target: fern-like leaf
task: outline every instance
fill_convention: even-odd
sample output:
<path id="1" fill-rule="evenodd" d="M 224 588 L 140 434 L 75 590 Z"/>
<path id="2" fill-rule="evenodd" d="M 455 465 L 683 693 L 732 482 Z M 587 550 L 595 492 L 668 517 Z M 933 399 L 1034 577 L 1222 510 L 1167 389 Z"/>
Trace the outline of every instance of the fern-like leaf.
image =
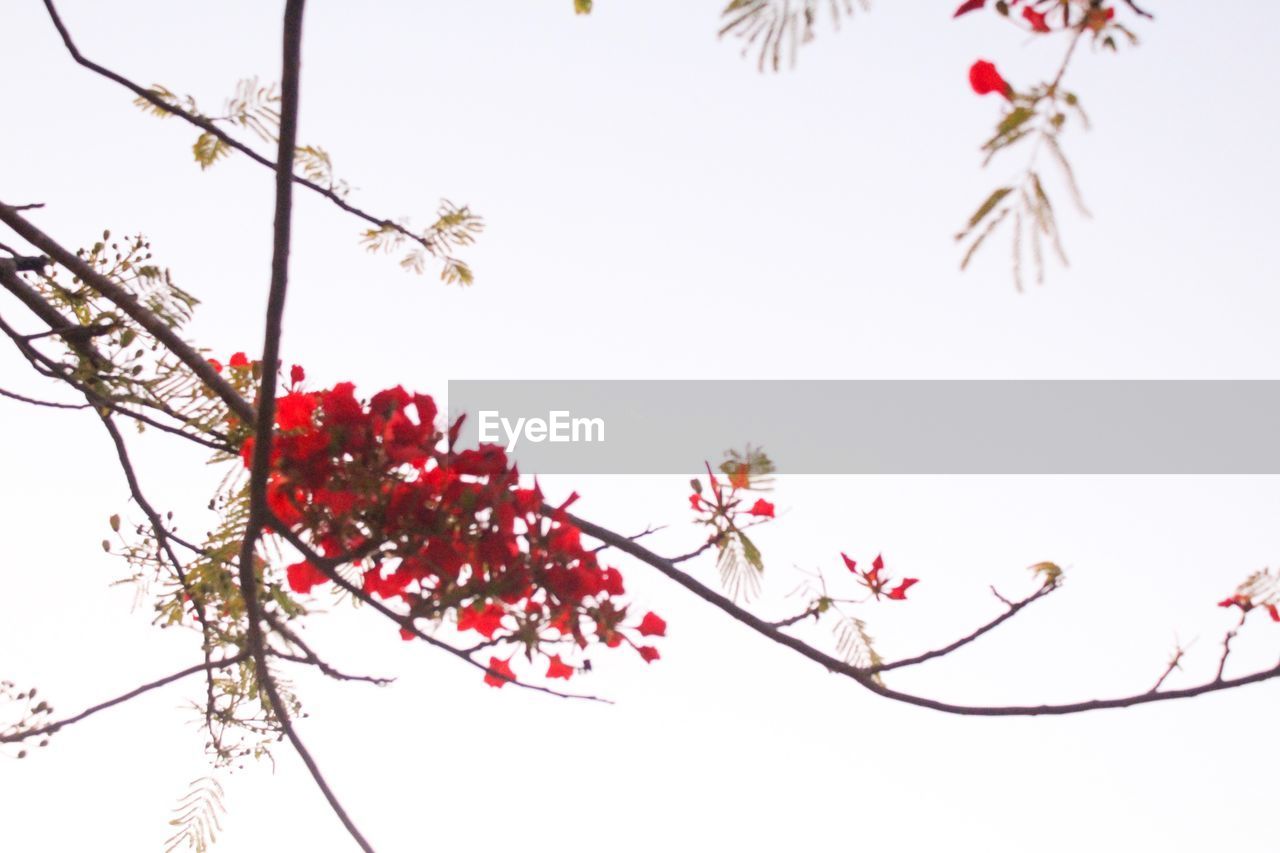
<path id="1" fill-rule="evenodd" d="M 177 829 L 166 841 L 165 853 L 172 853 L 182 847 L 195 853 L 207 853 L 216 842 L 218 833 L 222 831 L 220 816 L 226 813 L 223 802 L 224 792 L 219 782 L 213 777 L 205 777 L 192 781 L 187 792 L 179 801 L 173 811 L 176 816 L 168 822 Z"/>

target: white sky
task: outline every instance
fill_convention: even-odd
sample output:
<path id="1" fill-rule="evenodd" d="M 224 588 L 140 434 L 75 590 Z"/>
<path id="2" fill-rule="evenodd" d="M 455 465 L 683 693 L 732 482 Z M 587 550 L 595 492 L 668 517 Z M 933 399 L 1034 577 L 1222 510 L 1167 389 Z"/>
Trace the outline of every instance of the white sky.
<path id="1" fill-rule="evenodd" d="M 284 352 L 321 384 L 350 379 L 369 391 L 395 382 L 442 396 L 447 378 L 1276 378 L 1277 216 L 1275 4 L 1165 4 L 1138 51 L 1079 57 L 1069 76 L 1097 127 L 1067 142 L 1095 219 L 1061 214 L 1072 267 L 1019 297 L 1000 241 L 964 276 L 950 235 L 1005 172 L 979 172 L 977 150 L 999 107 L 969 93 L 964 73 L 976 57 L 992 58 L 1015 85 L 1041 79 L 1061 48 L 1027 41 L 988 15 L 950 21 L 953 3 L 885 4 L 806 49 L 795 72 L 763 77 L 715 37 L 717 3 L 600 0 L 591 18 L 574 18 L 569 1 L 351 4 L 313 0 L 306 23 L 302 139 L 327 147 L 367 208 L 424 222 L 442 195 L 483 212 L 490 227 L 470 253 L 478 283 L 468 291 L 409 276 L 357 247 L 357 222 L 301 194 Z M 594 675 L 572 685 L 618 700 L 609 708 L 484 687 L 475 671 L 400 639 L 377 618 L 341 607 L 309 631 L 336 664 L 400 677 L 385 690 L 298 678 L 310 715 L 301 730 L 355 818 L 379 850 L 544 850 L 825 847 L 883 850 L 1276 849 L 1264 818 L 1274 804 L 1276 685 L 1126 711 L 1045 720 L 963 720 L 884 702 L 749 633 L 637 565 L 622 561 L 633 600 L 671 623 L 661 662 L 647 667 L 628 653 L 593 654 Z M 798 568 L 837 571 L 839 551 L 886 556 L 896 574 L 921 577 L 909 604 L 866 613 L 887 656 L 909 654 L 964 634 L 997 612 L 987 584 L 1011 596 L 1031 589 L 1024 565 L 1050 558 L 1068 567 L 1068 585 L 992 637 L 892 683 L 958 701 L 1058 701 L 1142 690 L 1158 676 L 1175 640 L 1197 638 L 1183 683 L 1210 676 L 1231 615 L 1212 606 L 1251 571 L 1274 562 L 1280 492 L 1271 478 L 784 478 L 774 496 L 783 516 L 761 534 L 776 614 Z M 72 65 L 35 0 L 0 10 L 5 133 L 0 136 L 0 200 L 48 203 L 33 219 L 65 243 L 90 243 L 101 228 L 147 233 L 182 285 L 204 300 L 195 329 L 200 343 L 225 353 L 259 347 L 268 268 L 271 181 L 264 169 L 233 159 L 204 174 L 190 161 L 191 128 L 142 116 L 124 91 Z M 101 432 L 87 415 L 39 412 L 3 400 L 6 560 L 0 677 L 35 684 L 64 714 L 194 661 L 194 636 L 156 631 L 125 589 L 107 590 L 123 566 L 99 550 L 111 512 L 135 515 Z M 196 679 L 72 727 L 24 763 L 0 759 L 0 819 L 5 849 L 157 849 L 185 783 L 206 772 L 194 714 L 178 706 L 200 692 Z M 65 2 L 59 6 L 86 54 L 144 83 L 161 82 L 216 110 L 241 76 L 277 77 L 278 3 Z M 264 764 L 230 777 L 224 850 L 349 849 L 337 821 L 284 747 L 274 776 Z M 656 544 L 674 554 L 694 544 L 682 479 L 583 478 L 545 484 L 583 492 L 582 513 L 627 532 L 671 522 Z M 132 441 L 154 501 L 201 529 L 211 471 L 152 434 Z M 1237 641 L 1233 671 L 1273 662 L 1280 627 L 1259 621 Z M 3 386 L 51 394 L 5 354 Z"/>

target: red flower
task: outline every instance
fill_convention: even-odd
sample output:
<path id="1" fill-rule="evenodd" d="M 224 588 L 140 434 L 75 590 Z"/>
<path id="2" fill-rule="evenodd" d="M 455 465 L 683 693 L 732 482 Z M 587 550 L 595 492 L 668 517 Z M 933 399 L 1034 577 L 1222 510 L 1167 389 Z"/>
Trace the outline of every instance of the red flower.
<path id="1" fill-rule="evenodd" d="M 902 579 L 892 590 L 886 591 L 891 582 L 890 578 L 880 576 L 885 566 L 882 555 L 878 555 L 873 561 L 871 569 L 859 572 L 856 568 L 856 562 L 843 553 L 840 554 L 846 566 L 871 593 L 878 600 L 883 596 L 891 600 L 906 600 L 906 592 L 913 585 L 917 583 L 919 579 L 911 578 Z"/>
<path id="2" fill-rule="evenodd" d="M 647 613 L 638 627 L 639 633 L 644 636 L 665 636 L 665 631 L 667 626 L 664 620 L 652 612 Z"/>
<path id="3" fill-rule="evenodd" d="M 314 586 L 328 582 L 329 578 L 316 567 L 305 560 L 291 565 L 286 568 L 287 581 L 293 591 L 302 594 L 308 594 Z"/>
<path id="4" fill-rule="evenodd" d="M 644 661 L 648 663 L 659 659 L 660 655 L 657 649 L 651 646 L 643 646 L 641 647 L 637 647 L 637 650 Z"/>
<path id="5" fill-rule="evenodd" d="M 249 366 L 249 362 L 244 352 L 236 352 L 230 358 L 229 365 L 234 368 L 243 368 Z"/>
<path id="6" fill-rule="evenodd" d="M 1046 21 L 1045 15 L 1029 7 L 1024 7 L 1022 15 L 1029 23 L 1033 31 L 1040 33 L 1047 33 L 1052 32 Z"/>
<path id="7" fill-rule="evenodd" d="M 702 511 L 703 499 L 697 493 L 689 495 L 689 499 L 692 509 L 696 511 Z"/>
<path id="8" fill-rule="evenodd" d="M 773 518 L 775 508 L 773 504 L 763 499 L 758 499 L 752 507 L 748 511 L 750 515 L 761 517 Z"/>
<path id="9" fill-rule="evenodd" d="M 399 632 L 402 639 L 407 642 L 416 638 L 416 634 L 412 628 L 408 627 L 402 627 Z"/>
<path id="10" fill-rule="evenodd" d="M 292 365 L 290 373 L 291 384 L 296 386 L 302 383 L 305 379 L 305 371 L 300 365 Z"/>
<path id="11" fill-rule="evenodd" d="M 492 687 L 501 688 L 509 681 L 515 681 L 515 675 L 509 664 L 509 659 L 504 660 L 491 656 L 484 682 Z"/>
<path id="12" fill-rule="evenodd" d="M 970 12 L 982 9 L 985 5 L 986 0 L 966 0 L 954 13 L 953 18 L 958 17 Z"/>
<path id="13" fill-rule="evenodd" d="M 970 85 L 977 94 L 983 95 L 995 92 L 1011 100 L 1012 89 L 999 73 L 993 63 L 983 60 L 979 60 L 972 65 L 969 74 Z"/>
<path id="14" fill-rule="evenodd" d="M 207 360 L 211 367 L 218 373 L 222 373 L 224 368 L 221 362 L 216 359 L 211 358 Z"/>
<path id="15" fill-rule="evenodd" d="M 1280 608 L 1278 608 L 1276 604 L 1271 604 L 1266 607 L 1273 621 L 1280 622 Z"/>
<path id="16" fill-rule="evenodd" d="M 549 658 L 549 662 L 548 669 L 546 673 L 546 678 L 561 678 L 567 680 L 574 674 L 574 668 L 564 663 L 558 654 Z"/>

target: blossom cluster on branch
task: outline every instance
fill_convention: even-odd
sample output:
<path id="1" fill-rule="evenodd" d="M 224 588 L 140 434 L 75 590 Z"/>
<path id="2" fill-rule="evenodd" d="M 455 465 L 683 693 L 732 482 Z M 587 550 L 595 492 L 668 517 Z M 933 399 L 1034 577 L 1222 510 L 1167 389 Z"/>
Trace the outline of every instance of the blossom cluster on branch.
<path id="1" fill-rule="evenodd" d="M 404 606 L 403 638 L 414 639 L 413 620 L 454 620 L 458 631 L 474 631 L 492 646 L 510 646 L 546 663 L 545 677 L 569 679 L 577 668 L 566 661 L 595 642 L 610 648 L 628 644 L 646 661 L 659 659 L 659 651 L 642 638 L 664 635 L 665 623 L 653 613 L 631 621 L 621 572 L 600 563 L 595 552 L 583 546 L 580 531 L 563 516 L 575 496 L 549 511 L 538 485 L 522 486 L 519 473 L 502 448 L 493 444 L 458 451 L 454 446 L 461 418 L 444 435 L 436 426 L 438 410 L 432 397 L 392 387 L 361 401 L 348 381 L 320 390 L 306 390 L 304 369 L 293 366 L 287 393 L 277 399 L 267 496 L 274 528 L 300 536 L 326 558 L 358 567 L 360 586 L 366 594 Z M 305 559 L 286 567 L 288 588 L 303 596 L 332 579 L 328 571 Z M 233 415 L 229 434 L 248 468 L 253 456 L 254 438 Z M 509 658 L 493 657 L 484 680 L 498 687 L 515 678 Z M 248 376 L 260 369 L 239 352 L 228 361 L 231 373 Z"/>

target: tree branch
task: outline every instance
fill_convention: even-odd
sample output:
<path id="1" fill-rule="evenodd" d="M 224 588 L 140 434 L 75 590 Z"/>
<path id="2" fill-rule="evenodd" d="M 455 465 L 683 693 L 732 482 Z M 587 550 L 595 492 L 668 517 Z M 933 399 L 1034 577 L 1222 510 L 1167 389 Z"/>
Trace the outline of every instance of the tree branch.
<path id="1" fill-rule="evenodd" d="M 274 716 L 333 811 L 360 848 L 370 853 L 373 849 L 347 813 L 295 729 L 287 707 L 270 672 L 262 627 L 255 556 L 258 539 L 268 516 L 266 485 L 270 464 L 283 311 L 288 283 L 288 265 L 291 233 L 292 189 L 291 173 L 295 147 L 299 104 L 302 24 L 305 0 L 286 0 L 283 25 L 281 118 L 277 154 L 272 263 L 265 328 L 254 452 L 251 466 L 249 515 L 240 554 L 239 581 L 246 612 L 247 647 L 254 664 L 258 681 L 266 695 Z M 50 0 L 45 4 L 57 19 Z"/>
<path id="2" fill-rule="evenodd" d="M 247 424 L 255 424 L 257 416 L 252 405 L 243 399 L 229 383 L 189 344 L 131 293 L 123 287 L 100 273 L 75 253 L 66 249 L 19 214 L 17 208 L 0 203 L 0 221 L 75 275 L 84 284 L 115 305 L 167 348 L 228 405 L 231 411 Z"/>
<path id="3" fill-rule="evenodd" d="M 0 734 L 0 743 L 18 742 L 29 738 L 52 733 L 102 711 L 123 703 L 145 693 L 182 679 L 194 673 L 224 668 L 244 662 L 248 658 L 245 652 L 233 657 L 196 665 L 152 682 L 145 684 L 126 693 L 93 706 L 71 717 L 30 730 L 9 734 Z"/>
<path id="4" fill-rule="evenodd" d="M 946 646 L 912 657 L 869 667 L 869 672 L 879 673 L 917 664 L 946 655 L 972 642 L 1010 619 L 1027 606 L 1051 593 L 1058 586 L 1046 584 L 1031 595 L 1019 601 L 1011 603 L 999 596 L 1007 605 L 1006 611 L 970 634 Z"/>
<path id="5" fill-rule="evenodd" d="M 1052 705 L 975 706 L 950 703 L 891 689 L 880 682 L 871 670 L 856 667 L 784 633 L 774 625 L 761 619 L 724 596 L 694 580 L 669 561 L 621 535 L 564 511 L 563 516 L 587 535 L 612 545 L 648 565 L 705 601 L 760 634 L 835 672 L 846 676 L 872 692 L 895 701 L 957 715 L 970 716 L 1017 716 L 1064 715 L 1104 709 L 1128 707 L 1155 702 L 1186 698 L 1238 687 L 1280 677 L 1280 665 L 1233 679 L 1219 678 L 1197 686 L 1175 690 L 1155 691 L 1109 699 L 1100 699 Z"/>
<path id="6" fill-rule="evenodd" d="M 44 0 L 47 11 L 65 46 L 76 63 L 124 87 L 156 108 L 182 119 L 205 132 L 210 133 L 222 142 L 262 166 L 283 172 L 289 180 L 325 198 L 344 211 L 382 229 L 390 229 L 421 246 L 434 256 L 440 249 L 434 242 L 389 219 L 376 216 L 348 202 L 338 193 L 293 172 L 294 145 L 289 148 L 287 162 L 280 157 L 274 162 L 228 134 L 208 118 L 194 114 L 164 100 L 151 91 L 121 75 L 83 56 L 78 49 L 55 7 L 53 0 Z"/>

